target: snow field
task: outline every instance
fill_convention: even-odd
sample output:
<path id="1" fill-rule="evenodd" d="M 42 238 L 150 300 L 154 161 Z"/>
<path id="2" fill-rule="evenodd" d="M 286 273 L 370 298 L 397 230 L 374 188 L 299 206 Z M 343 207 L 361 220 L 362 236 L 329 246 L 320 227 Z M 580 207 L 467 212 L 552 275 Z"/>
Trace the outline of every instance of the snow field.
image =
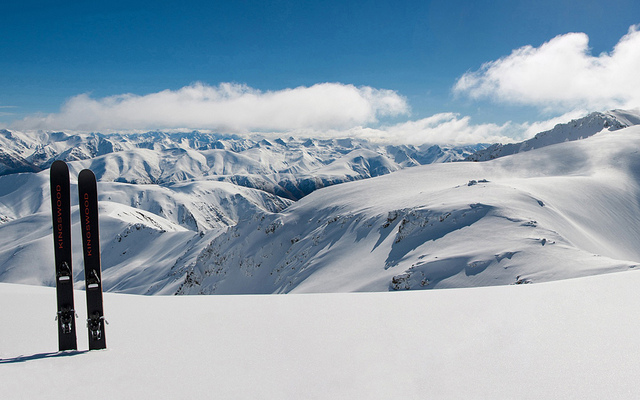
<path id="1" fill-rule="evenodd" d="M 109 323 L 106 331 L 108 350 L 87 352 L 84 300 L 84 292 L 76 292 L 79 352 L 56 353 L 55 293 L 53 289 L 0 283 L 0 303 L 20 306 L 3 308 L 0 318 L 0 382 L 4 398 L 87 398 L 109 399 L 182 398 L 267 399 L 300 398 L 309 399 L 464 398 L 523 399 L 560 398 L 567 399 L 638 398 L 640 389 L 636 378 L 640 372 L 640 345 L 636 338 L 640 327 L 639 272 L 632 271 L 539 284 L 419 292 L 250 296 L 140 296 L 105 293 L 105 312 Z M 89 370 L 99 371 L 99 376 L 89 380 L 84 373 Z"/>

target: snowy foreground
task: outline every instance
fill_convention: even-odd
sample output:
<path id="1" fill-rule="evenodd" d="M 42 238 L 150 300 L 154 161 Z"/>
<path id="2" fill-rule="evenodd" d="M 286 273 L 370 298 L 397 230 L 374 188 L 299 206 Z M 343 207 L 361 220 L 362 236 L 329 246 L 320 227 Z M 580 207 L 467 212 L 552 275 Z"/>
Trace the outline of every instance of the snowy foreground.
<path id="1" fill-rule="evenodd" d="M 105 293 L 105 311 L 110 324 L 107 328 L 108 350 L 88 352 L 84 320 L 84 292 L 77 292 L 80 352 L 57 353 L 54 288 L 0 284 L 0 338 L 0 386 L 3 398 L 89 398 L 93 399 L 198 398 L 237 399 L 373 399 L 406 398 L 416 399 L 467 398 L 569 399 L 640 398 L 640 343 L 637 339 L 640 329 L 640 272 L 629 271 L 541 284 L 391 293 L 219 296 L 141 296 Z"/>

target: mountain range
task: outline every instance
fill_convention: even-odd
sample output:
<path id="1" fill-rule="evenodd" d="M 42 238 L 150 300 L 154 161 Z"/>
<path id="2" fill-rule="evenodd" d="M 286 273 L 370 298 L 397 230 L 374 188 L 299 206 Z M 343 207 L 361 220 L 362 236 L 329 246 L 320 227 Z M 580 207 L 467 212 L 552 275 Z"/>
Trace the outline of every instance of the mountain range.
<path id="1" fill-rule="evenodd" d="M 425 145 L 421 146 L 378 144 L 364 140 L 348 139 L 326 139 L 322 140 L 289 138 L 270 140 L 263 138 L 250 139 L 233 136 L 198 132 L 180 133 L 152 132 L 133 134 L 67 134 L 63 132 L 13 132 L 0 129 L 0 176 L 24 172 L 37 172 L 45 170 L 57 159 L 69 162 L 84 161 L 78 164 L 93 169 L 99 181 L 165 185 L 187 181 L 218 180 L 261 190 L 294 200 L 300 199 L 320 187 L 387 174 L 408 167 L 463 159 L 486 145 L 452 146 Z"/>
<path id="2" fill-rule="evenodd" d="M 77 194 L 76 174 L 83 168 L 92 168 L 99 180 L 103 282 L 105 290 L 141 294 L 196 294 L 383 291 L 534 283 L 636 268 L 640 263 L 640 184 L 640 113 L 616 110 L 568 122 L 518 144 L 457 147 L 387 145 L 352 139 L 251 139 L 202 133 L 84 134 L 0 131 L 0 237 L 0 281 L 54 286 L 48 167 L 55 159 L 67 160 L 72 174 L 72 197 Z M 78 205 L 75 198 L 72 214 L 76 288 L 83 287 Z"/>

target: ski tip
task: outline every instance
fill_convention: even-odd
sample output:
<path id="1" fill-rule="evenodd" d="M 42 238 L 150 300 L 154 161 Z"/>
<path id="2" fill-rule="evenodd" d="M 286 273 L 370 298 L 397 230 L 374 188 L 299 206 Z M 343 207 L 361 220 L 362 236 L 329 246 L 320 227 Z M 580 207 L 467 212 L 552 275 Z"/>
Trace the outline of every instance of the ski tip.
<path id="1" fill-rule="evenodd" d="M 84 169 L 79 173 L 78 178 L 80 180 L 94 180 L 95 182 L 96 178 L 95 175 L 92 170 L 88 169 Z"/>
<path id="2" fill-rule="evenodd" d="M 50 169 L 53 170 L 59 170 L 57 169 L 63 170 L 67 170 L 68 172 L 68 166 L 66 162 L 62 160 L 55 160 L 51 165 Z"/>

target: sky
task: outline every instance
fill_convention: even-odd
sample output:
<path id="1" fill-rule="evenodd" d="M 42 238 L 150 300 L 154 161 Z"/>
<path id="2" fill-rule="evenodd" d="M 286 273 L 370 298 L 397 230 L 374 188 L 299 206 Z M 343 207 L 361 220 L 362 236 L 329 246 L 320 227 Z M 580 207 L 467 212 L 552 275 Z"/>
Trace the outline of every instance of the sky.
<path id="1" fill-rule="evenodd" d="M 112 131 L 164 129 L 197 129 L 239 134 L 281 132 L 312 136 L 357 136 L 414 143 L 472 143 L 521 139 L 588 112 L 640 107 L 640 5 L 636 0 L 444 1 L 331 1 L 166 1 L 114 0 L 109 2 L 26 0 L 0 3 L 0 127 L 19 130 Z"/>

